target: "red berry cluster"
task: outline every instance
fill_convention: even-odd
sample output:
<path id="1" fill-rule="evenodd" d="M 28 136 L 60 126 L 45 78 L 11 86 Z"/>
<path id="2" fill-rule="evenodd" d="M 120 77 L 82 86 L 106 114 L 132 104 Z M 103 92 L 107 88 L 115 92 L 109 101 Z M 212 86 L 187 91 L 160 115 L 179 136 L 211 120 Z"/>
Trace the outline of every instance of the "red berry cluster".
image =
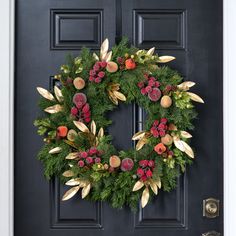
<path id="1" fill-rule="evenodd" d="M 152 127 L 151 127 L 150 131 L 153 136 L 157 138 L 160 136 L 160 137 L 164 137 L 166 135 L 166 131 L 168 130 L 167 122 L 169 121 L 165 118 L 161 118 L 160 122 L 159 120 L 155 120 L 153 123 Z"/>
<path id="2" fill-rule="evenodd" d="M 78 161 L 78 165 L 79 167 L 90 166 L 92 164 L 96 163 L 100 163 L 101 161 L 102 152 L 100 151 L 95 147 L 91 147 L 89 150 L 80 152 L 79 154 L 79 158 L 80 160 Z"/>
<path id="3" fill-rule="evenodd" d="M 172 85 L 168 84 L 169 85 L 166 85 L 163 91 L 163 94 L 168 94 L 172 91 L 175 91 L 177 87 L 177 86 Z"/>
<path id="4" fill-rule="evenodd" d="M 107 65 L 108 64 L 104 61 L 98 61 L 94 64 L 93 69 L 90 70 L 89 75 L 90 73 L 89 81 L 97 83 L 100 83 L 105 76 L 105 72 L 104 71 Z"/>
<path id="5" fill-rule="evenodd" d="M 142 181 L 146 181 L 147 179 L 152 177 L 154 168 L 155 166 L 155 164 L 153 160 L 140 160 L 139 163 L 139 168 L 137 170 L 137 175 Z"/>
<path id="6" fill-rule="evenodd" d="M 144 75 L 145 79 L 144 81 L 138 83 L 138 86 L 141 90 L 141 94 L 143 95 L 147 95 L 150 100 L 153 101 L 158 101 L 160 99 L 161 95 L 161 90 L 159 89 L 160 85 L 160 81 L 159 83 L 156 78 L 152 76 L 150 78 L 148 75 Z"/>
<path id="7" fill-rule="evenodd" d="M 119 63 L 119 68 L 120 70 L 124 70 L 125 68 L 125 59 L 122 57 L 118 57 L 117 60 L 118 65 Z"/>
<path id="8" fill-rule="evenodd" d="M 82 122 L 89 123 L 91 120 L 91 113 L 89 104 L 87 102 L 87 98 L 85 94 L 81 93 L 76 93 L 73 98 L 73 102 L 75 105 L 75 106 L 71 108 L 71 115 L 75 117 L 80 121 Z"/>

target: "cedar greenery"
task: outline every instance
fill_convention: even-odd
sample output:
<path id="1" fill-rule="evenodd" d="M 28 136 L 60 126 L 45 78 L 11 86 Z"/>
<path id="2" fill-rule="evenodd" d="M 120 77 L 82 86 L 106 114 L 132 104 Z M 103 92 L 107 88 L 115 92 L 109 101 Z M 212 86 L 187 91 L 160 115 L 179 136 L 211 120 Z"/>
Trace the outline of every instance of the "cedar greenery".
<path id="1" fill-rule="evenodd" d="M 63 106 L 63 110 L 52 114 L 45 113 L 33 123 L 38 127 L 38 134 L 44 136 L 45 144 L 40 151 L 37 158 L 41 160 L 44 166 L 44 173 L 47 179 L 55 177 L 59 177 L 64 184 L 69 179 L 62 174 L 67 170 L 71 170 L 73 174 L 72 178 L 78 178 L 90 182 L 92 187 L 86 198 L 93 201 L 105 201 L 110 203 L 113 208 L 121 208 L 126 205 L 133 209 L 136 209 L 142 193 L 141 189 L 137 191 L 132 191 L 133 187 L 138 179 L 136 172 L 139 167 L 139 161 L 144 159 L 155 160 L 155 167 L 153 171 L 152 179 L 160 179 L 164 191 L 170 191 L 176 187 L 176 179 L 185 169 L 187 164 L 191 164 L 192 161 L 186 153 L 180 150 L 172 143 L 168 148 L 173 151 L 173 155 L 164 158 L 153 150 L 155 145 L 162 140 L 152 136 L 148 138 L 148 142 L 139 150 L 132 149 L 118 151 L 112 144 L 112 137 L 108 134 L 102 137 L 97 145 L 97 149 L 102 152 L 101 163 L 95 163 L 89 168 L 81 168 L 77 166 L 78 159 L 66 160 L 65 158 L 69 153 L 77 151 L 79 152 L 88 150 L 91 146 L 88 136 L 80 132 L 71 145 L 66 142 L 66 138 L 58 138 L 57 129 L 60 126 L 66 126 L 68 129 L 79 130 L 73 122 L 75 119 L 70 113 L 71 107 L 73 107 L 73 97 L 75 93 L 82 92 L 86 95 L 91 111 L 91 120 L 94 120 L 98 129 L 102 127 L 106 129 L 112 122 L 108 118 L 108 114 L 119 107 L 110 100 L 107 92 L 111 83 L 116 83 L 120 84 L 120 92 L 126 96 L 126 104 L 134 103 L 144 109 L 147 115 L 144 129 L 149 132 L 154 121 L 165 117 L 169 123 L 173 123 L 178 129 L 171 132 L 180 137 L 180 130 L 191 130 L 194 128 L 192 121 L 197 115 L 191 100 L 191 96 L 187 93 L 185 89 L 177 89 L 183 80 L 179 73 L 166 66 L 161 66 L 159 56 L 148 56 L 146 51 L 136 52 L 139 50 L 133 47 L 128 47 L 128 43 L 127 39 L 123 39 L 120 43 L 112 48 L 112 56 L 111 61 L 116 62 L 119 57 L 126 58 L 133 58 L 136 63 L 136 68 L 131 70 L 125 69 L 120 69 L 114 73 L 105 72 L 105 77 L 101 83 L 94 83 L 89 81 L 89 74 L 91 69 L 96 62 L 94 55 L 86 48 L 83 48 L 79 57 L 75 58 L 69 56 L 66 65 L 62 65 L 60 74 L 54 77 L 61 82 L 61 90 L 63 97 L 63 102 L 59 103 Z M 162 107 L 159 102 L 154 102 L 142 94 L 137 84 L 144 80 L 144 74 L 150 74 L 160 82 L 160 89 L 163 94 L 166 86 L 170 85 L 176 89 L 168 93 L 174 103 L 167 109 Z M 122 160 L 128 157 L 133 159 L 134 163 L 134 167 L 129 171 L 122 171 L 117 167 L 113 172 L 103 167 L 109 164 L 109 158 L 113 155 L 118 155 Z M 68 78 L 73 79 L 79 76 L 84 79 L 86 85 L 83 89 L 79 91 L 74 87 L 73 83 L 68 83 Z M 49 100 L 43 97 L 39 101 L 39 109 L 43 110 L 51 106 L 58 104 L 58 100 Z M 55 147 L 61 148 L 61 152 L 52 154 L 48 153 Z M 182 141 L 188 142 L 187 138 L 182 137 Z"/>

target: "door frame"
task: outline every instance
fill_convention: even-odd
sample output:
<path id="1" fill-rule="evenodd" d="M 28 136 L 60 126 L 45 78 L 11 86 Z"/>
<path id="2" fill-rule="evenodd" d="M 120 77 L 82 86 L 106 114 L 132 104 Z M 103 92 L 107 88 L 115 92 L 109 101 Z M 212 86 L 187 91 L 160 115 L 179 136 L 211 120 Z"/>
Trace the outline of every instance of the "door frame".
<path id="1" fill-rule="evenodd" d="M 14 214 L 13 210 L 14 204 L 14 166 L 13 162 L 14 144 L 14 60 L 14 52 L 15 0 L 9 0 L 1 2 L 0 27 L 1 30 L 0 45 L 1 84 L 0 89 L 1 113 L 0 118 L 0 129 L 2 134 L 0 137 L 0 148 L 1 152 L 0 163 L 0 187 L 1 191 L 0 198 L 0 231 L 3 236 L 13 236 L 14 232 Z M 223 66 L 224 72 L 223 76 L 224 80 L 223 96 L 224 102 L 224 190 L 224 236 L 233 236 L 235 233 L 235 222 L 234 212 L 236 212 L 236 187 L 235 183 L 236 175 L 236 156 L 235 141 L 236 127 L 235 123 L 236 117 L 236 112 L 234 109 L 236 101 L 235 95 L 236 81 L 235 77 L 236 49 L 236 33 L 234 30 L 236 23 L 236 15 L 234 14 L 236 9 L 236 0 L 224 0 L 223 20 L 224 20 L 223 40 L 224 60 Z"/>

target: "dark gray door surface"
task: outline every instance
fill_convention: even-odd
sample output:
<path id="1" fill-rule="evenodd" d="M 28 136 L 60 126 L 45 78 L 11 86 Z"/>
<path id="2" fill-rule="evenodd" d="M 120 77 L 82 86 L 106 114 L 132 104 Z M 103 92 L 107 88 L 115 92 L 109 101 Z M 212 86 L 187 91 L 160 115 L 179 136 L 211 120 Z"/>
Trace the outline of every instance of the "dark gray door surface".
<path id="1" fill-rule="evenodd" d="M 199 236 L 206 232 L 214 230 L 223 234 L 222 193 L 223 149 L 222 110 L 223 89 L 222 64 L 222 0 L 216 0 L 116 0 L 42 0 L 38 1 L 26 0 L 16 0 L 16 41 L 15 112 L 15 236 L 76 236 L 80 235 L 123 236 L 133 235 L 138 236 Z M 180 71 L 186 79 L 194 81 L 198 84 L 195 89 L 196 93 L 201 95 L 205 101 L 205 106 L 197 106 L 199 113 L 199 119 L 195 123 L 196 127 L 192 145 L 196 148 L 197 154 L 195 163 L 185 175 L 178 180 L 177 190 L 170 193 L 160 193 L 156 199 L 143 210 L 141 209 L 135 214 L 128 209 L 116 210 L 105 204 L 83 201 L 78 197 L 62 203 L 60 199 L 65 189 L 55 180 L 48 184 L 42 175 L 42 166 L 36 159 L 36 155 L 43 141 L 37 135 L 32 123 L 39 113 L 37 106 L 38 95 L 35 88 L 41 86 L 49 89 L 52 82 L 52 78 L 68 53 L 75 55 L 79 54 L 82 46 L 86 46 L 94 50 L 98 50 L 103 39 L 108 37 L 111 45 L 120 39 L 122 35 L 128 36 L 131 43 L 140 48 L 156 47 L 160 55 L 172 55 L 178 58 L 169 65 Z M 137 122 L 142 121 L 142 112 L 131 106 L 122 106 L 111 114 L 114 123 L 110 130 L 117 148 L 126 149 L 133 145 L 130 139 L 133 129 Z M 219 199 L 221 204 L 219 217 L 213 219 L 203 218 L 202 213 L 202 201 L 210 196 Z"/>

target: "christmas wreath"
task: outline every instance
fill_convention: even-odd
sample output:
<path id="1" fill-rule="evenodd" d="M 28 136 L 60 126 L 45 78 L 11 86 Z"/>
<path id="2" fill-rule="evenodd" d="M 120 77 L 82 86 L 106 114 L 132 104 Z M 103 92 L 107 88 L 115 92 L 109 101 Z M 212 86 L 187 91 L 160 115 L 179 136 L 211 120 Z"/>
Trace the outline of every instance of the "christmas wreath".
<path id="1" fill-rule="evenodd" d="M 155 48 L 148 50 L 139 50 L 133 47 L 129 47 L 125 38 L 109 52 L 108 40 L 106 39 L 101 46 L 100 54 L 91 53 L 87 48 L 83 49 L 79 57 L 73 58 L 69 56 L 67 64 L 61 66 L 60 74 L 54 77 L 58 81 L 51 92 L 41 87 L 36 87 L 42 97 L 39 102 L 39 106 L 45 113 L 42 117 L 37 119 L 34 124 L 38 127 L 38 134 L 44 136 L 45 143 L 37 156 L 44 163 L 44 173 L 47 178 L 58 177 L 69 188 L 62 198 L 63 201 L 71 198 L 81 190 L 82 197 L 94 201 L 107 201 L 115 208 L 121 208 L 126 204 L 133 209 L 137 208 L 139 200 L 141 199 L 141 206 L 145 207 L 152 197 L 158 194 L 159 189 L 169 191 L 176 187 L 176 179 L 180 173 L 185 171 L 186 165 L 191 163 L 195 155 L 188 143 L 192 136 L 187 130 L 193 129 L 192 121 L 197 115 L 192 101 L 204 103 L 200 96 L 188 91 L 196 83 L 189 81 L 183 82 L 183 78 L 175 71 L 162 65 L 176 58 L 169 56 L 159 56 L 154 54 Z M 145 110 L 147 116 L 143 130 L 134 134 L 132 139 L 137 143 L 135 149 L 118 151 L 112 144 L 112 138 L 104 129 L 113 122 L 106 117 L 108 113 L 119 107 L 119 103 L 134 103 Z"/>

